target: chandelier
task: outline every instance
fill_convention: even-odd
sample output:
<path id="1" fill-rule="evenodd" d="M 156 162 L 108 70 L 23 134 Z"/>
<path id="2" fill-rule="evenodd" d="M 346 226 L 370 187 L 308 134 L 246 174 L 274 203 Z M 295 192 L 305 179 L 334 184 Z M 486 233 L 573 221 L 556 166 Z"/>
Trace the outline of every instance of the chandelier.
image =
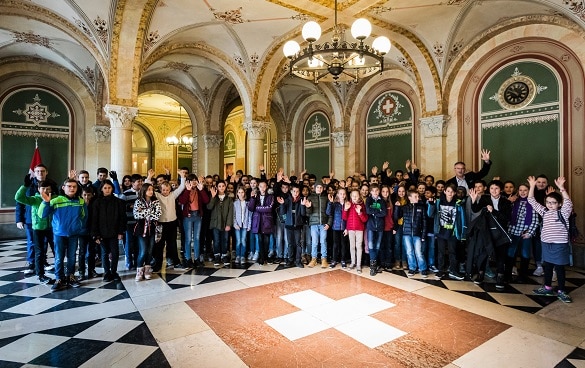
<path id="1" fill-rule="evenodd" d="M 372 29 L 370 22 L 364 18 L 356 19 L 351 28 L 352 36 L 359 42 L 346 42 L 345 37 L 345 31 L 343 27 L 337 24 L 337 0 L 335 0 L 335 20 L 331 42 L 326 42 L 322 44 L 314 44 L 321 37 L 321 28 L 317 22 L 309 21 L 302 27 L 302 35 L 308 46 L 301 50 L 300 45 L 294 40 L 287 41 L 283 48 L 284 55 L 289 59 L 289 73 L 303 79 L 310 80 L 317 84 L 320 80 L 329 82 L 350 81 L 358 82 L 361 78 L 368 77 L 374 74 L 383 72 L 384 66 L 384 55 L 390 51 L 391 45 L 390 40 L 384 36 L 379 36 L 373 41 L 372 46 L 364 44 L 364 40 L 370 36 Z"/>
<path id="2" fill-rule="evenodd" d="M 175 135 L 171 135 L 173 136 L 166 137 L 166 143 L 171 146 L 186 147 L 192 147 L 193 143 L 193 137 L 185 135 L 179 138 L 178 139 Z M 181 130 L 182 126 L 182 107 L 179 103 L 179 131 Z"/>

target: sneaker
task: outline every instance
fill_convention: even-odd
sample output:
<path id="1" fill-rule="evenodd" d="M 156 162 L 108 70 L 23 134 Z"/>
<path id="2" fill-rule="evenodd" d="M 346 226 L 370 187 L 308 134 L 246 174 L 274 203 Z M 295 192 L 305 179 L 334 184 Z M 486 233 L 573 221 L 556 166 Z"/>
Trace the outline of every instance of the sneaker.
<path id="1" fill-rule="evenodd" d="M 438 273 L 439 271 L 434 265 L 429 267 L 429 271 L 433 273 Z"/>
<path id="2" fill-rule="evenodd" d="M 189 259 L 187 262 L 187 268 L 193 269 L 194 267 L 195 269 L 195 265 L 193 261 L 193 260 Z"/>
<path id="3" fill-rule="evenodd" d="M 513 276 L 517 276 L 518 275 L 517 268 L 516 266 L 513 266 L 512 270 L 512 274 Z"/>
<path id="4" fill-rule="evenodd" d="M 491 278 L 495 278 L 496 274 L 494 273 L 490 267 L 486 267 L 485 274 L 486 277 Z"/>
<path id="5" fill-rule="evenodd" d="M 241 258 L 240 256 L 236 256 L 235 259 L 235 263 L 237 264 L 241 264 Z"/>
<path id="6" fill-rule="evenodd" d="M 44 268 L 45 271 L 50 271 L 54 270 L 54 265 L 50 264 L 47 264 Z"/>
<path id="7" fill-rule="evenodd" d="M 174 265 L 174 269 L 179 269 L 177 270 L 186 269 L 186 265 L 185 265 L 182 263 L 178 263 Z"/>
<path id="8" fill-rule="evenodd" d="M 259 257 L 259 253 L 257 252 L 256 251 L 252 257 L 252 261 L 256 262 L 257 261 Z"/>
<path id="9" fill-rule="evenodd" d="M 356 272 L 359 274 L 363 273 L 362 272 L 362 269 L 361 268 L 357 268 Z"/>
<path id="10" fill-rule="evenodd" d="M 535 289 L 533 290 L 533 294 L 541 296 L 554 296 L 553 289 L 549 289 L 544 286 L 539 287 L 541 288 Z"/>
<path id="11" fill-rule="evenodd" d="M 121 282 L 121 278 L 119 274 L 117 272 L 112 275 L 113 281 L 120 282 Z"/>
<path id="12" fill-rule="evenodd" d="M 452 272 L 450 271 L 448 275 L 449 277 L 450 278 L 455 280 L 459 280 L 459 281 L 464 279 L 464 276 L 457 272 Z"/>
<path id="13" fill-rule="evenodd" d="M 570 303 L 572 302 L 572 298 L 566 293 L 563 291 L 559 290 L 557 294 L 557 298 L 561 301 L 565 303 Z"/>
<path id="14" fill-rule="evenodd" d="M 55 281 L 55 282 L 51 288 L 51 292 L 54 292 L 62 290 L 66 288 L 66 286 L 63 282 L 63 281 L 59 279 Z"/>
<path id="15" fill-rule="evenodd" d="M 416 273 L 417 272 L 413 270 L 409 270 L 407 274 L 410 278 L 411 277 L 415 275 Z"/>
<path id="16" fill-rule="evenodd" d="M 445 276 L 445 273 L 441 271 L 435 273 L 435 279 L 440 280 Z"/>
<path id="17" fill-rule="evenodd" d="M 337 263 L 338 262 L 333 261 L 329 266 L 329 268 L 333 268 L 332 269 L 336 267 Z"/>
<path id="18" fill-rule="evenodd" d="M 396 261 L 394 265 L 393 270 L 400 270 L 402 269 L 401 262 L 397 261 Z"/>
<path id="19" fill-rule="evenodd" d="M 420 272 L 422 273 L 421 274 L 422 278 L 428 278 L 429 272 L 428 270 L 424 270 Z"/>
<path id="20" fill-rule="evenodd" d="M 220 256 L 218 255 L 214 257 L 214 266 L 218 267 L 219 265 L 220 267 Z"/>
<path id="21" fill-rule="evenodd" d="M 474 284 L 479 285 L 483 283 L 484 281 L 484 274 L 485 273 L 481 272 L 475 277 L 474 281 L 473 279 Z"/>
<path id="22" fill-rule="evenodd" d="M 341 263 L 341 267 L 342 269 L 346 269 L 347 267 L 347 265 L 345 261 L 342 261 Z"/>
<path id="23" fill-rule="evenodd" d="M 542 266 L 538 266 L 533 273 L 533 276 L 541 277 L 544 273 L 543 267 Z"/>
<path id="24" fill-rule="evenodd" d="M 30 275 L 35 273 L 35 267 L 34 263 L 28 263 L 28 261 L 25 265 L 25 267 L 27 267 L 24 271 L 24 275 Z"/>
<path id="25" fill-rule="evenodd" d="M 91 278 L 97 278 L 102 276 L 102 275 L 98 273 L 94 270 L 93 271 L 89 271 L 88 274 L 88 279 Z"/>
<path id="26" fill-rule="evenodd" d="M 47 284 L 51 284 L 53 280 L 53 279 L 50 278 L 44 275 L 40 275 L 38 279 L 40 283 L 45 285 Z"/>
<path id="27" fill-rule="evenodd" d="M 81 286 L 81 285 L 79 281 L 74 275 L 70 275 L 67 281 L 68 285 L 74 288 L 77 288 Z"/>

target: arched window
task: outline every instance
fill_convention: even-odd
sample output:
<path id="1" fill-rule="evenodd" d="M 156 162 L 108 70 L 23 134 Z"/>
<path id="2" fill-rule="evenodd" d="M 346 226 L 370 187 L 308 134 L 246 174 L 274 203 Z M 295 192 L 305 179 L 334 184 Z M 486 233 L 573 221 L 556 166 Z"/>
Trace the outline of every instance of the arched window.
<path id="1" fill-rule="evenodd" d="M 132 173 L 137 173 L 142 175 L 146 175 L 148 170 L 153 167 L 152 159 L 153 141 L 149 132 L 143 125 L 135 122 L 132 137 Z"/>

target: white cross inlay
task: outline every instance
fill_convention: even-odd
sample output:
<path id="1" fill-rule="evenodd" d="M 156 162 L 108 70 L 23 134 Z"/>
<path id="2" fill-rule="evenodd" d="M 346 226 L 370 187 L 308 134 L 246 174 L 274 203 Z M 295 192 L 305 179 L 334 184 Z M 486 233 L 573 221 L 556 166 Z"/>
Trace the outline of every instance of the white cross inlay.
<path id="1" fill-rule="evenodd" d="M 394 304 L 365 293 L 338 300 L 334 300 L 312 290 L 304 291 L 283 296 L 280 298 L 300 309 L 299 311 L 264 321 L 271 327 L 292 341 L 332 328 L 346 335 L 371 348 L 377 347 L 402 336 L 407 333 L 369 316 L 370 315 L 396 306 Z"/>
<path id="2" fill-rule="evenodd" d="M 387 98 L 382 108 L 387 115 L 390 115 L 392 111 L 395 106 L 391 99 L 389 98 Z"/>

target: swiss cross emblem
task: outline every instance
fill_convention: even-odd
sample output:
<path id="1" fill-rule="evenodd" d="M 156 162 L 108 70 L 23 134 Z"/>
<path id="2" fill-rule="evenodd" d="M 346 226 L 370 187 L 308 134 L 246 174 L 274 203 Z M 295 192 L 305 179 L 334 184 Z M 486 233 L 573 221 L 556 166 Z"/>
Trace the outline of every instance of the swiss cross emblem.
<path id="1" fill-rule="evenodd" d="M 396 107 L 396 104 L 395 104 L 393 99 L 389 97 L 387 97 L 383 102 L 381 108 L 384 114 L 387 115 L 391 115 L 393 114 Z"/>

